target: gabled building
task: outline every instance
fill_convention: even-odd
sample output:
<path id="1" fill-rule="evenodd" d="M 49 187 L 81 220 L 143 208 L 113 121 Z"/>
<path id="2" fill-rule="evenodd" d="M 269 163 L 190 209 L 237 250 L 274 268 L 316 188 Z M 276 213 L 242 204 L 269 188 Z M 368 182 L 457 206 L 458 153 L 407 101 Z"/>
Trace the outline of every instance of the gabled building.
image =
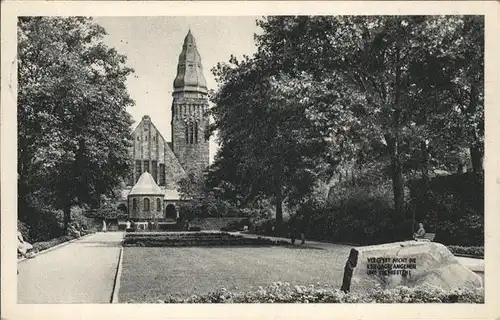
<path id="1" fill-rule="evenodd" d="M 129 218 L 139 220 L 175 218 L 176 214 L 175 206 L 181 200 L 178 190 L 178 182 L 192 173 L 199 174 L 209 166 L 209 138 L 207 133 L 209 122 L 208 113 L 208 92 L 200 56 L 193 34 L 189 31 L 185 38 L 179 58 L 176 77 L 173 84 L 173 101 L 171 107 L 171 123 L 172 141 L 168 142 L 160 133 L 149 116 L 145 115 L 133 132 L 133 144 L 129 151 L 133 171 L 129 179 L 127 188 L 122 192 L 122 201 L 127 203 Z M 151 209 L 158 203 L 150 203 L 150 211 L 142 210 L 138 211 L 133 209 L 133 199 L 137 198 L 132 191 L 147 182 L 151 186 L 153 182 L 163 195 L 162 204 L 162 217 L 157 214 L 152 215 Z M 155 193 L 154 197 L 160 195 Z M 144 175 L 145 171 L 149 175 Z"/>

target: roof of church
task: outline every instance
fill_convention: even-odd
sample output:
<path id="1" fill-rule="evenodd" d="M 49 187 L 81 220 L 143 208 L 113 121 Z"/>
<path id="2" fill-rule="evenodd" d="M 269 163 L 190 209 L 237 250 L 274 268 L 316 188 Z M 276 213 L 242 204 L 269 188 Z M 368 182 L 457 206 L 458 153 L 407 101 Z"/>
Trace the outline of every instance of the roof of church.
<path id="1" fill-rule="evenodd" d="M 154 124 L 152 121 L 150 116 L 148 115 L 144 115 L 139 123 L 133 129 L 133 135 L 137 133 L 142 127 L 146 125 L 150 125 L 158 134 L 162 141 L 166 141 L 162 134 Z M 133 146 L 130 146 L 131 150 L 133 150 Z"/>
<path id="2" fill-rule="evenodd" d="M 177 71 L 177 75 L 174 81 L 174 93 L 181 92 L 198 92 L 206 94 L 207 92 L 207 85 L 203 74 L 203 70 L 201 61 L 201 57 L 197 49 L 196 43 L 195 39 L 190 30 L 189 31 L 185 38 L 181 53 L 180 52 Z"/>
<path id="3" fill-rule="evenodd" d="M 128 196 L 135 195 L 159 195 L 163 194 L 163 192 L 159 187 L 154 180 L 154 179 L 150 173 L 146 171 L 140 177 L 128 195 Z"/>
<path id="4" fill-rule="evenodd" d="M 163 189 L 164 193 L 164 199 L 167 200 L 180 200 L 181 198 L 180 194 L 177 190 L 169 189 Z"/>
<path id="5" fill-rule="evenodd" d="M 163 187 L 160 187 L 161 191 L 161 192 L 164 196 L 164 200 L 177 201 L 181 200 L 181 198 L 180 193 L 176 190 Z M 122 201 L 126 201 L 128 196 L 131 192 L 130 188 L 126 189 L 121 190 L 120 197 Z"/>
<path id="6" fill-rule="evenodd" d="M 148 128 L 157 132 L 158 136 L 159 149 L 156 149 L 162 154 L 158 154 L 159 159 L 157 159 L 158 163 L 165 165 L 165 175 L 166 173 L 165 182 L 167 188 L 174 190 L 178 187 L 177 182 L 187 177 L 185 170 L 180 163 L 174 152 L 172 150 L 172 142 L 167 142 L 154 124 L 149 116 L 145 115 L 132 133 L 134 137 L 133 142 L 129 148 L 129 154 L 132 159 L 136 161 L 148 160 L 148 159 L 142 159 L 139 154 L 133 153 L 137 145 L 147 144 L 149 142 L 142 141 L 138 141 L 136 137 L 141 135 L 145 126 Z M 152 160 L 156 159 L 149 159 Z"/>

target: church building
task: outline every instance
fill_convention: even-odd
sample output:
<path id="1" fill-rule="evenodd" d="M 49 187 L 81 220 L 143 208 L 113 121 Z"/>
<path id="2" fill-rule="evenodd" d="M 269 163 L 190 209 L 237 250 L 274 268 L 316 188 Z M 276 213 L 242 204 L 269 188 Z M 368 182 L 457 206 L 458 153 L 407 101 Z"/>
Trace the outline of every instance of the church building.
<path id="1" fill-rule="evenodd" d="M 193 34 L 189 31 L 185 38 L 179 58 L 176 77 L 173 84 L 173 101 L 171 107 L 171 131 L 172 141 L 168 142 L 160 133 L 148 115 L 144 115 L 138 125 L 133 132 L 133 144 L 129 151 L 132 166 L 133 170 L 126 189 L 122 191 L 122 200 L 128 209 L 128 217 L 137 221 L 160 220 L 169 220 L 177 218 L 176 206 L 181 200 L 177 189 L 179 180 L 186 177 L 191 173 L 199 174 L 209 166 L 209 137 L 207 133 L 209 122 L 208 114 L 208 92 L 200 56 Z M 162 199 L 160 204 L 157 199 Z"/>

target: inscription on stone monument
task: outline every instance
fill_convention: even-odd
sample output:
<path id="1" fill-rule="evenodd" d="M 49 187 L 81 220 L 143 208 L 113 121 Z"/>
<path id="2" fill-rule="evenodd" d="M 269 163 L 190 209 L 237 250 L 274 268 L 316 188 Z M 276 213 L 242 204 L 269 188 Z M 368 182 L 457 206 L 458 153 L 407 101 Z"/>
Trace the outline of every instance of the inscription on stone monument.
<path id="1" fill-rule="evenodd" d="M 407 276 L 411 275 L 411 271 L 417 268 L 417 258 L 397 257 L 368 257 L 366 263 L 367 261 L 367 274 L 370 275 L 386 276 L 395 275 L 400 275 Z"/>

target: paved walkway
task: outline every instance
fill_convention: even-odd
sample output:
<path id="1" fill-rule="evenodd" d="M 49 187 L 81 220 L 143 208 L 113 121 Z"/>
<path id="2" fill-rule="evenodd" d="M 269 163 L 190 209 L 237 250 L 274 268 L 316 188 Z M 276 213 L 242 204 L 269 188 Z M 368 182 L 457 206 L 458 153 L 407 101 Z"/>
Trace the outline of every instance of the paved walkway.
<path id="1" fill-rule="evenodd" d="M 97 233 L 63 246 L 52 251 L 40 254 L 32 259 L 28 259 L 18 263 L 18 303 L 110 303 L 123 235 L 123 232 L 109 232 L 107 233 Z"/>
<path id="2" fill-rule="evenodd" d="M 470 269 L 475 272 L 482 273 L 484 273 L 484 259 L 475 258 L 463 257 L 456 257 L 459 261 Z"/>

